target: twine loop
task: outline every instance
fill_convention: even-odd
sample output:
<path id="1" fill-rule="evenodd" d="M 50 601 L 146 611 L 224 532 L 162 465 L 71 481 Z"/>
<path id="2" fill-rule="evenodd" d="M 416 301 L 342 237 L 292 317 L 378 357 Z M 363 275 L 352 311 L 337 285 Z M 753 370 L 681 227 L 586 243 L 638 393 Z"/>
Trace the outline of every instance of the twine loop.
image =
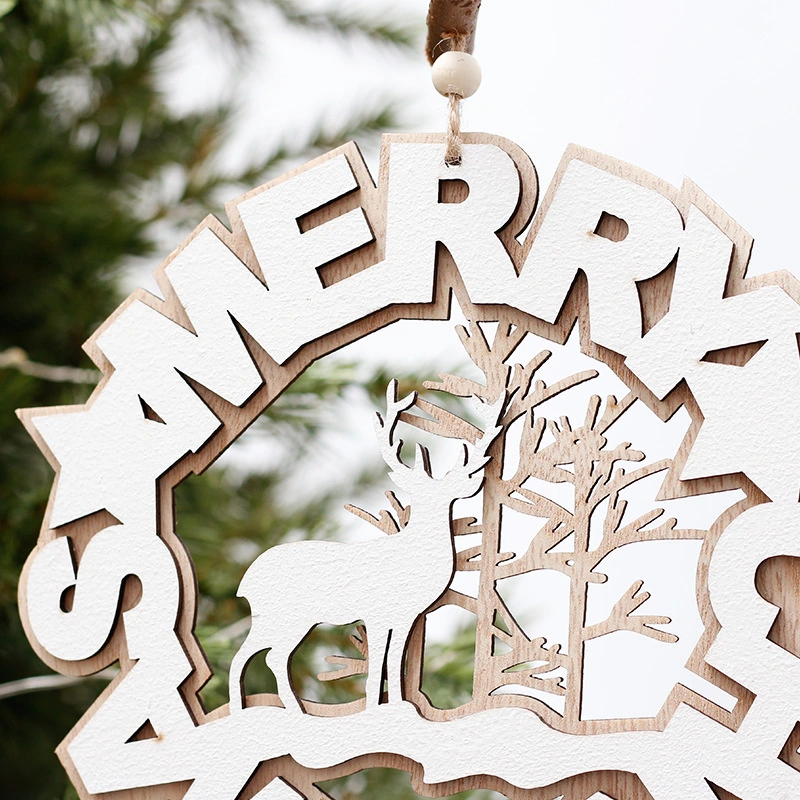
<path id="1" fill-rule="evenodd" d="M 448 97 L 448 124 L 446 138 L 445 163 L 449 167 L 460 166 L 462 159 L 462 143 L 461 132 L 462 110 L 462 98 L 460 94 L 450 93 Z M 450 40 L 450 51 L 464 52 L 467 44 L 467 37 L 464 33 L 454 32 L 442 32 L 441 37 L 442 42 Z"/>

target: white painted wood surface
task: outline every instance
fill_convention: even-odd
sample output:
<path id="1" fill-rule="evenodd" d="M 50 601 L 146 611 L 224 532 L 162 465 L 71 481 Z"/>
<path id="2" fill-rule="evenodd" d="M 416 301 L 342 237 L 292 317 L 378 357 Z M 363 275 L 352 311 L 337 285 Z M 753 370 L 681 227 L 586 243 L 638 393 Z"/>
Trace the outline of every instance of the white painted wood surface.
<path id="1" fill-rule="evenodd" d="M 762 562 L 776 556 L 800 557 L 800 411 L 797 337 L 800 326 L 800 286 L 783 272 L 750 281 L 744 276 L 751 242 L 745 232 L 688 181 L 680 191 L 637 169 L 572 146 L 522 242 L 518 240 L 534 214 L 537 186 L 531 162 L 512 142 L 484 135 L 466 135 L 462 167 L 444 168 L 442 136 L 387 136 L 377 188 L 353 145 L 342 148 L 230 204 L 231 232 L 209 218 L 158 272 L 166 302 L 138 292 L 107 322 L 86 348 L 106 375 L 86 407 L 26 410 L 21 416 L 58 473 L 42 534 L 21 581 L 20 602 L 26 631 L 42 659 L 65 674 L 87 674 L 121 659 L 121 675 L 64 742 L 59 752 L 83 797 L 110 792 L 145 798 L 149 787 L 181 783 L 188 800 L 236 800 L 260 763 L 289 754 L 296 761 L 287 783 L 365 755 L 381 766 L 391 755 L 418 764 L 427 785 L 495 777 L 523 791 L 570 780 L 589 794 L 614 771 L 628 798 L 714 798 L 706 778 L 743 799 L 800 797 L 800 773 L 778 757 L 800 716 L 800 659 L 770 634 L 779 610 L 756 591 L 755 574 Z M 190 564 L 171 527 L 171 489 L 182 477 L 207 465 L 313 360 L 400 318 L 446 318 L 449 288 L 489 321 L 507 312 L 544 336 L 561 342 L 578 318 L 586 353 L 610 365 L 636 396 L 664 419 L 685 403 L 693 423 L 660 490 L 664 498 L 741 488 L 747 498 L 722 515 L 700 555 L 698 602 L 707 630 L 705 650 L 690 666 L 701 674 L 718 670 L 742 691 L 731 713 L 680 690 L 656 718 L 622 728 L 608 720 L 552 725 L 512 700 L 468 714 L 423 716 L 413 702 L 394 702 L 401 661 L 390 658 L 390 701 L 338 716 L 300 715 L 275 705 L 253 705 L 238 713 L 205 715 L 195 695 L 206 670 L 191 631 L 195 601 Z M 746 363 L 709 359 L 710 352 L 764 342 Z M 125 576 L 137 575 L 143 593 L 117 614 Z M 328 547 L 302 548 L 309 575 L 322 572 Z M 418 617 L 431 599 L 410 584 L 404 613 Z M 302 566 L 282 548 L 261 564 L 301 571 Z M 359 598 L 371 615 L 395 602 L 372 593 Z M 127 741 L 149 719 L 157 739 Z M 625 236 L 601 227 L 610 216 L 626 222 Z M 354 581 L 367 587 L 377 567 L 359 577 L 354 564 Z M 166 424 L 145 418 L 142 399 Z M 62 610 L 62 598 L 74 586 L 71 611 Z M 318 605 L 305 622 L 326 621 Z M 411 635 L 409 665 L 420 644 Z M 258 606 L 267 598 L 248 590 Z"/>

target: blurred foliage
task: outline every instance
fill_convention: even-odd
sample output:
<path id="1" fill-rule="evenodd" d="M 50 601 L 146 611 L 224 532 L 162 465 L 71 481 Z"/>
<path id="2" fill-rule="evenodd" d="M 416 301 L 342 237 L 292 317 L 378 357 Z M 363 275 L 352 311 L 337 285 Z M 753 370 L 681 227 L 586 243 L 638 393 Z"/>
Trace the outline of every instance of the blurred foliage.
<path id="1" fill-rule="evenodd" d="M 220 168 L 219 151 L 232 127 L 235 106 L 223 103 L 198 113 L 178 113 L 166 102 L 159 80 L 186 24 L 203 24 L 231 54 L 232 70 L 245 68 L 251 46 L 244 0 L 0 0 L 0 495 L 0 684 L 47 673 L 24 637 L 16 607 L 17 581 L 25 559 L 35 543 L 52 483 L 52 472 L 15 417 L 13 409 L 86 402 L 91 387 L 84 383 L 42 379 L 49 366 L 91 368 L 80 346 L 120 302 L 120 277 L 131 258 L 154 254 L 157 225 L 176 232 L 174 241 L 228 197 L 273 175 L 289 159 L 307 159 L 346 140 L 399 126 L 393 102 L 357 110 L 336 129 L 321 124 L 304 137 L 287 137 L 266 155 L 234 172 Z M 358 474 L 294 500 L 286 488 L 341 407 L 357 395 L 379 408 L 390 375 L 378 369 L 369 374 L 341 361 L 311 367 L 247 434 L 293 453 L 288 466 L 245 471 L 232 465 L 215 467 L 185 482 L 176 492 L 178 529 L 196 564 L 200 597 L 197 634 L 216 673 L 201 695 L 208 710 L 227 701 L 227 667 L 246 630 L 247 607 L 234 596 L 245 567 L 263 550 L 289 538 L 329 537 L 337 532 L 334 511 L 386 474 L 377 457 Z M 59 689 L 0 698 L 0 759 L 4 796 L 34 800 L 70 800 L 77 797 L 52 751 L 105 685 L 103 680 L 90 679 Z M 377 45 L 402 49 L 419 44 L 418 30 L 384 10 L 357 13 L 347 3 L 314 12 L 295 0 L 253 0 L 313 35 L 374 41 Z M 302 644 L 292 666 L 298 692 L 323 702 L 345 702 L 363 695 L 363 675 L 324 683 L 316 679 L 325 654 L 359 655 L 348 639 L 354 628 L 318 627 Z M 458 705 L 467 698 L 472 684 L 463 662 L 475 632 L 460 633 L 454 648 L 439 646 L 425 655 L 440 665 L 426 688 L 440 705 Z M 370 770 L 330 784 L 334 797 L 414 798 L 408 774 L 392 770 Z M 261 658 L 247 670 L 247 693 L 274 691 L 274 679 Z M 402 392 L 409 391 L 423 375 L 400 376 Z M 27 375 L 23 365 L 34 362 L 45 367 Z"/>
<path id="2" fill-rule="evenodd" d="M 249 44 L 246 2 L 203 0 L 0 0 L 0 355 L 12 352 L 0 372 L 0 684 L 46 673 L 24 637 L 16 608 L 17 581 L 25 559 L 35 543 L 52 481 L 52 472 L 15 417 L 13 409 L 85 402 L 91 387 L 36 378 L 17 367 L 26 360 L 62 367 L 91 367 L 80 346 L 120 302 L 119 278 L 127 260 L 154 253 L 155 225 L 195 224 L 210 211 L 219 210 L 222 195 L 264 180 L 288 158 L 307 158 L 346 139 L 397 126 L 392 104 L 358 110 L 337 130 L 322 126 L 234 172 L 220 170 L 218 152 L 231 128 L 235 107 L 223 104 L 198 113 L 177 113 L 166 102 L 159 82 L 175 44 L 188 22 L 204 24 L 230 50 L 232 69 L 246 68 Z M 53 751 L 104 685 L 92 679 L 61 689 L 0 699 L 0 761 L 4 796 L 34 800 L 75 797 Z M 199 508 L 213 496 L 219 512 L 233 521 L 253 515 L 247 529 L 274 526 L 272 534 L 259 533 L 258 545 L 270 543 L 295 526 L 315 525 L 311 512 L 287 510 L 282 518 L 266 510 L 275 487 L 269 475 L 232 477 L 210 470 L 196 492 L 188 484 L 181 502 L 189 520 L 200 518 Z M 301 3 L 260 1 L 285 19 L 318 35 L 370 39 L 384 46 L 408 48 L 413 32 L 403 21 L 387 25 L 351 12 L 305 14 Z M 336 390 L 324 389 L 326 377 L 310 375 L 298 384 L 297 403 L 286 402 L 274 426 L 293 431 L 306 419 L 308 436 L 314 435 L 312 395 L 342 390 L 357 377 L 341 369 Z M 236 575 L 213 575 L 214 570 L 200 577 L 204 592 L 221 598 L 223 615 Z M 194 545 L 201 563 L 211 562 L 213 531 L 198 525 Z"/>
<path id="3" fill-rule="evenodd" d="M 466 704 L 472 699 L 476 636 L 475 624 L 470 624 L 455 631 L 452 640 L 443 644 L 437 643 L 426 646 L 424 657 L 422 690 L 434 707 L 442 709 L 454 709 Z"/>
<path id="4" fill-rule="evenodd" d="M 414 792 L 411 785 L 411 777 L 409 773 L 399 770 L 387 768 L 374 768 L 365 770 L 352 776 L 322 782 L 317 785 L 336 800 L 358 800 L 358 798 L 380 798 L 380 800 L 409 800 L 423 796 Z M 466 791 L 447 796 L 441 800 L 491 800 L 505 797 L 497 792 L 477 790 L 479 791 Z"/>

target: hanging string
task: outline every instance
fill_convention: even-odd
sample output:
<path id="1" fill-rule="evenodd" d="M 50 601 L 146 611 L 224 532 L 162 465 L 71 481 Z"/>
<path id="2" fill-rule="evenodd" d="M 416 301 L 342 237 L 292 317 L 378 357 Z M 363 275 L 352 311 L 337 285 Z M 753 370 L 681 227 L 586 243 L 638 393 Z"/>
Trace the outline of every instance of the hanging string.
<path id="1" fill-rule="evenodd" d="M 448 166 L 460 166 L 462 159 L 462 146 L 461 129 L 462 99 L 460 95 L 449 94 L 449 111 L 447 137 L 446 141 L 445 162 Z"/>
<path id="2" fill-rule="evenodd" d="M 446 138 L 445 163 L 449 166 L 461 165 L 463 145 L 461 130 L 462 101 L 476 92 L 481 83 L 481 71 L 478 63 L 472 55 L 475 43 L 477 16 L 482 0 L 430 0 L 427 22 L 428 34 L 426 45 L 426 55 L 432 66 L 433 83 L 437 90 L 448 99 L 448 118 Z"/>
<path id="3" fill-rule="evenodd" d="M 446 140 L 445 163 L 449 166 L 460 166 L 462 159 L 462 140 L 461 135 L 462 105 L 463 97 L 456 93 L 448 93 L 448 123 Z M 463 34 L 456 32 L 442 33 L 442 40 L 451 40 L 451 51 L 465 52 L 467 37 Z"/>

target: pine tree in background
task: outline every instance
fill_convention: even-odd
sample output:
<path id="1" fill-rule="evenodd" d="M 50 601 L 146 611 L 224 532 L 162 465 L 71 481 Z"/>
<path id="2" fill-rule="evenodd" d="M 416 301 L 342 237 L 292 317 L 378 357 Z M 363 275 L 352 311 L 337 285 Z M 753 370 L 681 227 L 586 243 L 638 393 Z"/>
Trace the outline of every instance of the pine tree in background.
<path id="1" fill-rule="evenodd" d="M 220 171 L 216 158 L 235 109 L 225 104 L 199 113 L 176 113 L 159 90 L 159 73 L 187 21 L 204 23 L 230 45 L 233 53 L 247 53 L 245 3 L 217 0 L 0 0 L 0 769 L 4 797 L 49 800 L 76 797 L 53 750 L 100 691 L 109 676 L 77 680 L 50 675 L 32 651 L 19 623 L 16 600 L 18 576 L 37 538 L 53 474 L 13 414 L 15 408 L 84 403 L 98 377 L 80 346 L 121 301 L 120 278 L 131 257 L 153 255 L 155 225 L 192 226 L 240 190 L 266 181 L 288 159 L 305 159 L 357 136 L 361 138 L 399 125 L 391 103 L 356 114 L 337 131 L 321 127 L 234 173 Z M 298 530 L 316 537 L 332 534 L 331 511 L 344 503 L 336 486 L 295 507 L 280 501 L 285 477 L 270 468 L 256 474 L 214 467 L 178 489 L 179 526 L 196 564 L 201 600 L 199 634 L 218 675 L 204 690 L 203 700 L 211 707 L 224 702 L 224 673 L 242 632 L 233 624 L 247 613 L 234 594 L 244 566 L 235 554 L 253 555 Z M 299 454 L 308 449 L 319 433 L 321 411 L 355 388 L 381 401 L 387 378 L 381 373 L 365 376 L 349 365 L 311 368 L 257 427 L 266 436 L 289 438 Z M 311 12 L 292 0 L 259 0 L 291 23 L 321 36 L 366 39 L 401 50 L 421 47 L 419 32 L 403 23 L 338 10 Z M 365 781 L 384 797 L 414 797 L 405 773 L 373 770 Z M 311 655 L 297 658 L 296 679 L 301 685 L 311 679 Z M 339 634 L 320 634 L 320 644 L 339 652 L 348 641 Z M 330 688 L 331 700 L 351 699 L 355 689 L 341 684 Z M 253 674 L 250 691 L 270 688 L 270 674 Z M 360 784 L 343 782 L 337 795 L 353 796 Z M 366 471 L 361 482 L 368 483 L 377 473 Z"/>

